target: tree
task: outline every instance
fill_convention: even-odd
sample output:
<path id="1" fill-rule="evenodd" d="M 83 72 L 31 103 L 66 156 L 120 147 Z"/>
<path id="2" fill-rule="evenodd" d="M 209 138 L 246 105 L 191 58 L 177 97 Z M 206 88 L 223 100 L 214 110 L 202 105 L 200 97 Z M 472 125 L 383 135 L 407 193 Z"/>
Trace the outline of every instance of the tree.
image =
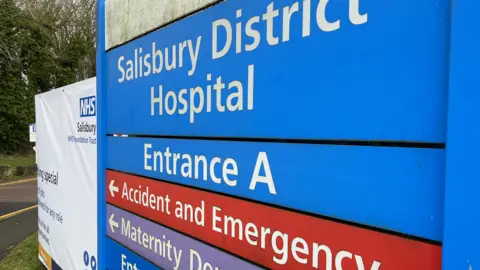
<path id="1" fill-rule="evenodd" d="M 0 153 L 14 153 L 30 147 L 28 140 L 28 124 L 34 122 L 34 95 L 43 92 L 95 76 L 95 0 L 0 0 Z"/>
<path id="2" fill-rule="evenodd" d="M 30 50 L 36 46 L 40 54 L 31 55 L 28 61 L 31 65 L 30 72 L 34 72 L 29 80 L 37 84 L 37 88 L 39 92 L 43 92 L 95 76 L 95 0 L 23 0 L 19 2 L 21 7 L 29 17 L 31 28 L 36 34 L 34 41 L 41 40 L 41 43 L 37 42 L 29 45 Z M 48 78 L 48 82 L 41 82 L 42 78 Z"/>
<path id="3" fill-rule="evenodd" d="M 0 0 L 0 151 L 5 152 L 15 152 L 20 150 L 28 143 L 27 138 L 27 130 L 24 135 L 20 132 L 28 128 L 28 122 L 32 120 L 33 114 L 32 102 L 34 95 L 28 88 L 26 78 L 23 72 L 23 66 L 20 47 L 21 49 L 25 32 L 23 28 L 26 19 L 21 11 L 15 4 L 14 0 Z"/>

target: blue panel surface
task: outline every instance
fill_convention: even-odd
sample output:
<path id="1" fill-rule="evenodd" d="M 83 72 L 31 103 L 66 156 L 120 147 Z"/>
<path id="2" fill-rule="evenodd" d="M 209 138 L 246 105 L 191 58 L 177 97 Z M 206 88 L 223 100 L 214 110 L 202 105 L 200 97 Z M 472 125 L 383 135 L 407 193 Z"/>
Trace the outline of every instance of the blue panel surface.
<path id="1" fill-rule="evenodd" d="M 107 52 L 107 96 L 108 100 L 107 127 L 109 133 L 239 137 L 378 140 L 392 140 L 434 142 L 445 142 L 448 69 L 449 0 L 424 0 L 382 1 L 378 0 L 348 1 L 292 1 L 228 0 Z M 221 50 L 226 43 L 228 32 L 224 26 L 213 27 L 215 21 L 231 24 L 231 47 L 224 56 Z M 206 86 L 216 84 L 219 76 L 226 88 L 217 92 L 212 85 L 210 95 Z M 152 86 L 154 98 L 162 96 L 162 109 L 156 102 L 152 116 Z M 242 85 L 242 100 L 237 96 L 239 83 Z M 324 14 L 321 3 L 328 2 Z M 171 60 L 175 50 L 175 63 Z M 274 16 L 270 23 L 268 14 Z M 236 52 L 237 41 L 241 46 Z M 154 64 L 158 73 L 153 74 Z"/>
<path id="2" fill-rule="evenodd" d="M 460 1 L 452 1 L 452 15 L 451 58 L 448 120 L 445 192 L 445 218 L 443 254 L 443 269 L 450 270 L 474 270 L 480 268 L 480 168 L 479 164 L 480 142 L 480 127 L 479 123 L 480 109 L 480 49 L 480 34 L 478 9 L 480 9 L 480 2 L 476 0 L 464 0 Z"/>
<path id="3" fill-rule="evenodd" d="M 274 143 L 234 142 L 195 140 L 132 138 L 108 137 L 107 166 L 108 168 L 229 194 L 264 202 L 404 233 L 438 241 L 442 241 L 443 212 L 443 187 L 444 151 L 439 149 L 428 149 L 346 146 Z M 192 165 L 191 176 L 182 165 L 190 157 L 194 165 L 195 156 L 204 155 L 207 161 L 206 181 L 204 177 L 203 162 L 198 170 Z M 267 167 L 270 169 L 275 189 L 272 191 L 267 183 L 258 182 L 252 190 L 251 183 L 258 163 L 257 175 L 268 176 Z M 236 183 L 225 181 L 224 173 L 234 169 L 234 165 L 224 165 L 228 157 L 235 161 L 237 173 L 229 173 L 227 179 Z M 153 161 L 155 151 L 159 151 L 163 161 L 157 156 L 156 167 Z M 211 162 L 216 157 L 219 162 L 210 169 Z M 261 158 L 260 152 L 265 152 L 266 160 Z M 175 153 L 179 154 L 177 160 L 173 161 Z M 220 179 L 215 182 L 215 177 Z"/>
<path id="4" fill-rule="evenodd" d="M 106 265 L 107 269 L 117 270 L 131 270 L 135 269 L 140 270 L 147 270 L 162 269 L 157 267 L 135 253 L 126 248 L 114 241 L 108 238 L 105 239 L 106 245 L 106 249 L 108 250 L 106 258 Z M 136 268 L 132 267 L 136 266 Z"/>

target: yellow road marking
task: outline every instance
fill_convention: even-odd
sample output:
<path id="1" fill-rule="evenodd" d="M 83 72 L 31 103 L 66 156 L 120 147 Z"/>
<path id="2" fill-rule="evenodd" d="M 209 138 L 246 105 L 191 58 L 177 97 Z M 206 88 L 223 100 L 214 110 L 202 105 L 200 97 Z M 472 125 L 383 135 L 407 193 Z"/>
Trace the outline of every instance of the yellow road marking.
<path id="1" fill-rule="evenodd" d="M 11 213 L 0 216 L 0 221 L 6 219 L 20 214 L 36 208 L 38 207 L 38 204 L 36 205 L 19 210 Z"/>
<path id="2" fill-rule="evenodd" d="M 0 187 L 3 186 L 13 185 L 22 183 L 31 182 L 37 180 L 37 178 L 30 178 L 32 179 L 28 179 L 16 181 L 9 182 L 0 184 Z"/>

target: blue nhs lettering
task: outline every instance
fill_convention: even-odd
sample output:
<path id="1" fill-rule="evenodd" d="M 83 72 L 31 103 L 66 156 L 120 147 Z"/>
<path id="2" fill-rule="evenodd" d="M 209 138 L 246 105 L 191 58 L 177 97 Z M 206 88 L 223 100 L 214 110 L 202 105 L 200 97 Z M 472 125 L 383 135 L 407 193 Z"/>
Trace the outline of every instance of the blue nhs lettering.
<path id="1" fill-rule="evenodd" d="M 95 96 L 88 96 L 90 97 L 85 97 L 80 99 L 80 117 L 87 117 L 94 116 L 96 115 L 95 100 Z"/>

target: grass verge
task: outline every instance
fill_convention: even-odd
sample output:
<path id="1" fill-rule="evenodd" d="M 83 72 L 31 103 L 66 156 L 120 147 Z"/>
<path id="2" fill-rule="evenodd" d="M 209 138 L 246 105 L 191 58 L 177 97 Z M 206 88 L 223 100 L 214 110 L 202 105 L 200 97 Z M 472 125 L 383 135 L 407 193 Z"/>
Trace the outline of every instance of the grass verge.
<path id="1" fill-rule="evenodd" d="M 13 167 L 34 165 L 35 163 L 35 155 L 19 156 L 1 156 L 0 154 L 0 165 L 8 165 Z"/>
<path id="2" fill-rule="evenodd" d="M 0 270 L 43 270 L 45 269 L 38 259 L 38 234 L 39 233 L 35 232 L 14 248 L 0 263 Z"/>
<path id="3" fill-rule="evenodd" d="M 35 158 L 35 155 L 18 155 L 10 156 L 0 155 L 0 183 L 28 178 L 36 176 L 37 170 Z"/>

